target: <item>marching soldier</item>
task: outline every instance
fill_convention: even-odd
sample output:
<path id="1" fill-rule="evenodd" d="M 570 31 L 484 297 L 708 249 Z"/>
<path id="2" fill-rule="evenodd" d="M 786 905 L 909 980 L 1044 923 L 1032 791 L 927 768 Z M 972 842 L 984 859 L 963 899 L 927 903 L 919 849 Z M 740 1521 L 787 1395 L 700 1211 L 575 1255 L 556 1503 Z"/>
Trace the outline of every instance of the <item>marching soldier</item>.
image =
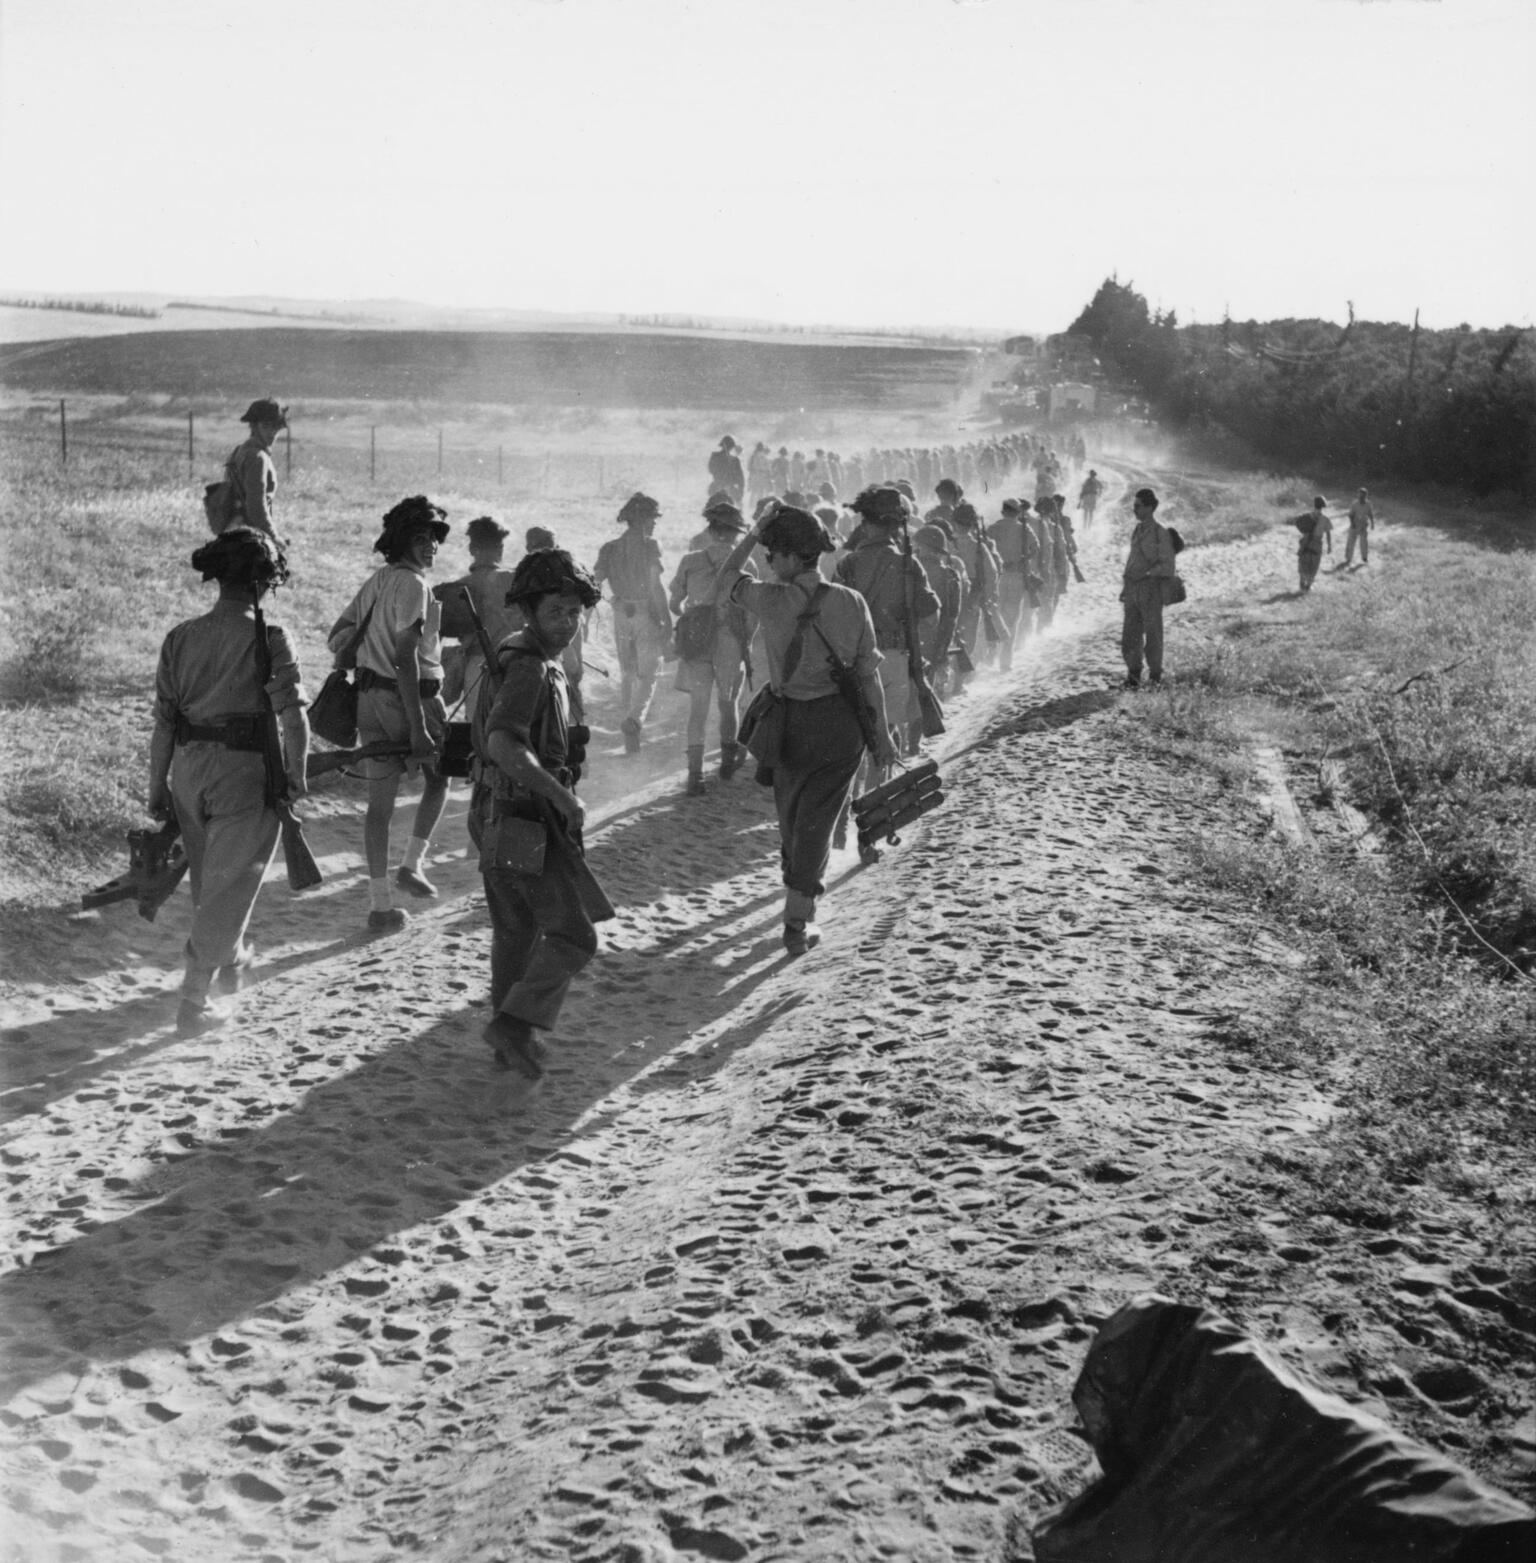
<path id="1" fill-rule="evenodd" d="M 879 672 L 887 719 L 897 742 L 903 743 L 915 701 L 911 688 L 908 629 L 938 615 L 941 604 L 918 559 L 905 557 L 896 541 L 908 515 L 906 500 L 893 485 L 863 490 L 848 507 L 861 518 L 857 544 L 837 566 L 836 579 L 865 598 L 874 628 L 876 647 L 882 654 Z M 921 656 L 919 644 L 910 648 Z"/>
<path id="2" fill-rule="evenodd" d="M 738 505 L 742 502 L 745 490 L 745 479 L 738 453 L 740 448 L 731 436 L 724 436 L 716 451 L 709 456 L 710 493 L 725 493 Z"/>
<path id="3" fill-rule="evenodd" d="M 653 535 L 660 507 L 652 497 L 638 491 L 619 509 L 618 520 L 627 528 L 622 536 L 601 546 L 594 573 L 597 584 L 609 587 L 613 607 L 616 650 L 621 676 L 621 727 L 626 755 L 640 752 L 642 728 L 654 694 L 659 663 L 671 640 L 672 624 L 662 580 L 661 553 Z"/>
<path id="4" fill-rule="evenodd" d="M 463 592 L 468 590 L 491 645 L 495 646 L 516 627 L 516 614 L 506 606 L 506 594 L 512 576 L 502 565 L 508 529 L 487 515 L 469 521 L 466 532 L 472 564 L 467 574 L 432 588 L 433 595 L 442 603 L 440 632 L 443 638 L 459 640 L 461 672 L 458 681 L 445 681 L 444 704 L 455 704 L 462 697 L 466 713 L 474 711 L 485 660 L 473 620 L 463 602 Z"/>
<path id="5" fill-rule="evenodd" d="M 1092 528 L 1097 505 L 1104 489 L 1104 484 L 1099 478 L 1095 469 L 1090 469 L 1079 493 L 1079 507 L 1083 516 L 1085 533 Z"/>
<path id="6" fill-rule="evenodd" d="M 388 873 L 391 823 L 402 775 L 420 768 L 424 783 L 410 839 L 394 882 L 410 895 L 430 899 L 438 893 L 424 873 L 425 856 L 444 809 L 449 784 L 435 764 L 447 728 L 447 708 L 442 698 L 441 603 L 428 588 L 426 576 L 450 529 L 443 508 L 419 494 L 402 500 L 383 517 L 383 529 L 372 548 L 386 560 L 368 579 L 331 629 L 327 645 L 338 654 L 357 640 L 358 732 L 361 743 L 390 742 L 410 745 L 409 758 L 379 757 L 361 761 L 369 787 L 364 833 L 370 896 L 368 927 L 376 933 L 401 929 L 409 918 L 404 908 L 394 907 Z"/>
<path id="7" fill-rule="evenodd" d="M 1027 530 L 1022 519 L 1022 506 L 1020 500 L 1011 498 L 1003 501 L 1000 518 L 991 526 L 991 535 L 998 557 L 999 566 L 998 589 L 998 607 L 1004 630 L 1004 638 L 999 650 L 999 664 L 1002 671 L 1010 671 L 1019 633 L 1025 595 L 1025 542 Z"/>
<path id="8" fill-rule="evenodd" d="M 209 1004 L 210 986 L 227 995 L 237 992 L 254 957 L 245 935 L 256 899 L 279 837 L 279 818 L 268 792 L 264 747 L 265 699 L 278 716 L 290 797 L 305 794 L 309 733 L 299 669 L 287 634 L 277 623 L 265 623 L 270 674 L 264 681 L 257 661 L 258 603 L 287 577 L 286 560 L 268 533 L 241 527 L 228 529 L 192 554 L 192 567 L 220 587 L 218 599 L 208 614 L 176 625 L 162 643 L 156 680 L 155 719 L 150 752 L 148 806 L 155 818 L 178 820 L 189 865 L 193 908 L 176 1029 L 184 1038 L 214 1029 L 225 1021 Z"/>
<path id="9" fill-rule="evenodd" d="M 684 556 L 671 583 L 669 607 L 677 618 L 678 663 L 677 688 L 691 696 L 686 739 L 689 796 L 705 793 L 703 770 L 705 730 L 711 693 L 715 695 L 720 724 L 720 779 L 729 781 L 740 767 L 743 752 L 736 741 L 741 689 L 750 665 L 751 625 L 743 609 L 721 600 L 721 571 L 737 537 L 749 529 L 738 508 L 719 496 L 706 507 L 707 537 L 704 546 Z M 756 572 L 749 559 L 741 569 L 755 579 Z"/>
<path id="10" fill-rule="evenodd" d="M 836 546 L 820 522 L 805 512 L 786 505 L 771 513 L 742 538 L 722 567 L 723 585 L 731 600 L 759 618 L 765 640 L 770 682 L 785 707 L 782 741 L 770 765 L 779 821 L 785 894 L 784 943 L 789 955 L 802 955 L 819 940 L 814 918 L 836 824 L 867 744 L 863 722 L 834 677 L 833 657 L 857 679 L 860 703 L 868 717 L 877 764 L 894 763 L 879 672 L 880 661 L 868 608 L 860 594 L 822 579 L 817 561 Z M 771 580 L 758 583 L 745 576 L 742 567 L 759 540 L 766 549 Z"/>
<path id="11" fill-rule="evenodd" d="M 524 625 L 497 649 L 495 701 L 474 720 L 474 745 L 480 768 L 471 811 L 470 833 L 481 851 L 480 865 L 492 927 L 491 1000 L 495 1014 L 482 1033 L 499 1066 L 536 1083 L 545 1073 L 548 1053 L 540 1034 L 554 1028 L 572 979 L 589 963 L 597 949 L 596 923 L 612 917 L 615 911 L 586 863 L 581 833 L 585 812 L 575 792 L 586 733 L 573 723 L 560 656 L 599 594 L 594 579 L 563 550 L 547 549 L 527 553 L 514 570 L 507 603 L 520 609 Z"/>
<path id="12" fill-rule="evenodd" d="M 913 534 L 914 551 L 939 599 L 940 607 L 937 615 L 919 624 L 919 638 L 925 664 L 932 670 L 931 676 L 936 692 L 943 696 L 952 685 L 957 672 L 952 667 L 951 658 L 955 632 L 968 584 L 963 567 L 955 556 L 948 551 L 949 540 L 941 527 L 934 523 L 926 523 Z M 921 738 L 921 726 L 909 723 L 908 751 L 915 754 Z"/>
<path id="13" fill-rule="evenodd" d="M 953 510 L 949 518 L 955 532 L 954 550 L 968 577 L 968 590 L 957 628 L 958 642 L 968 655 L 974 658 L 979 627 L 984 614 L 997 605 L 997 565 L 979 532 L 979 516 L 971 504 L 962 500 Z M 964 674 L 957 684 L 963 686 Z"/>

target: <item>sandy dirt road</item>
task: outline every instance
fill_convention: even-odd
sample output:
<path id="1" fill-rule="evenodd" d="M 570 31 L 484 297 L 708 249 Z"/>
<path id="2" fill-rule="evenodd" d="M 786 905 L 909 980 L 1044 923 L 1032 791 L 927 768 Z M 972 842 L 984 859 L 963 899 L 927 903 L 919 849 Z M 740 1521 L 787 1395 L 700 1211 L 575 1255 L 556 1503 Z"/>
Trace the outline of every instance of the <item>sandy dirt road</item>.
<path id="1" fill-rule="evenodd" d="M 1456 1425 L 1425 1364 L 1465 1359 L 1482 1315 L 1429 1311 L 1438 1294 L 1500 1280 L 1472 1217 L 1453 1210 L 1406 1233 L 1287 1221 L 1266 1194 L 1261 1156 L 1326 1122 L 1330 1104 L 1306 1079 L 1253 1068 L 1213 1040 L 1227 1019 L 1263 1005 L 1299 958 L 1276 929 L 1186 878 L 1181 850 L 1191 831 L 1230 827 L 1241 803 L 1139 757 L 1123 740 L 1141 699 L 1116 693 L 1118 545 L 1102 517 L 1063 622 L 1005 679 L 993 674 L 956 708 L 941 754 L 995 737 L 947 767 L 949 801 L 871 869 L 839 857 L 820 950 L 793 964 L 782 957 L 772 804 L 745 776 L 697 801 L 680 797 L 677 752 L 648 754 L 655 781 L 599 754 L 590 858 L 621 912 L 562 1020 L 552 1078 L 535 1098 L 492 1068 L 479 1038 L 489 939 L 457 794 L 432 871 L 444 893 L 400 938 L 366 941 L 356 815 L 321 819 L 314 832 L 328 884 L 300 900 L 270 884 L 253 925 L 264 960 L 228 1033 L 182 1043 L 170 1032 L 185 896 L 149 927 L 123 906 L 70 923 L 7 989 L 5 1174 L 13 1244 L 0 1284 L 9 1559 L 376 1560 L 963 1558 L 1027 1557 L 1027 1526 L 1092 1474 L 1068 1396 L 1094 1326 L 1126 1298 L 1151 1288 L 1225 1307 L 1334 1388 L 1429 1430 Z M 1185 555 L 1192 604 L 1170 614 L 1170 662 L 1213 625 L 1211 599 L 1287 583 L 1290 544 L 1271 538 Z"/>

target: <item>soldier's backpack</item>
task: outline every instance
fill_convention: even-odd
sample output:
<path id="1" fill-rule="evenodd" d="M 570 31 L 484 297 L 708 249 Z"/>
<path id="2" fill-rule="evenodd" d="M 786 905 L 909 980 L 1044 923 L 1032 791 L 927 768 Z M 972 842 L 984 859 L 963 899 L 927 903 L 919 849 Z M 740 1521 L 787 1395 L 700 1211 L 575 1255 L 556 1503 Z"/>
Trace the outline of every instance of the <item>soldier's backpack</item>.
<path id="1" fill-rule="evenodd" d="M 233 454 L 226 462 L 222 477 L 217 481 L 205 485 L 203 504 L 208 526 L 215 536 L 219 535 L 244 515 L 243 496 L 233 474 Z"/>

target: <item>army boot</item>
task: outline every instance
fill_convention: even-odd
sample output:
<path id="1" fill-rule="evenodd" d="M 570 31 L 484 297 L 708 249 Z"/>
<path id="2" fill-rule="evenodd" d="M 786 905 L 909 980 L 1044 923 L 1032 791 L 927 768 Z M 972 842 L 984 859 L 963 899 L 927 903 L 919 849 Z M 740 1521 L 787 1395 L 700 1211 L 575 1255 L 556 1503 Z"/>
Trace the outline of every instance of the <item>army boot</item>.
<path id="1" fill-rule="evenodd" d="M 687 779 L 685 791 L 687 796 L 699 796 L 705 793 L 706 787 L 703 775 L 703 765 L 704 747 L 700 745 L 690 745 L 687 749 Z"/>
<path id="2" fill-rule="evenodd" d="M 729 781 L 740 768 L 743 762 L 745 753 L 743 746 L 734 742 L 722 742 L 718 775 L 724 781 Z"/>

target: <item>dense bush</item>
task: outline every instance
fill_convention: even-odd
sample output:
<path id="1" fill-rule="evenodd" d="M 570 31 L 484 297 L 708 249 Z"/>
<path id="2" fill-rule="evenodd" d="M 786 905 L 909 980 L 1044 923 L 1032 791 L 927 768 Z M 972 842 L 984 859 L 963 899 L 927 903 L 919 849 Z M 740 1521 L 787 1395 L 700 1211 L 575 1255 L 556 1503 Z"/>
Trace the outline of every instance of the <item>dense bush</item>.
<path id="1" fill-rule="evenodd" d="M 1482 495 L 1502 491 L 1536 494 L 1536 345 L 1530 332 L 1518 329 L 1418 331 L 1404 324 L 1351 321 L 1344 327 L 1320 320 L 1247 321 L 1180 327 L 1174 314 L 1149 313 L 1144 297 L 1110 278 L 1073 324 L 1069 333 L 1089 338 L 1099 356 L 1157 400 L 1165 417 L 1178 424 L 1218 423 L 1270 455 L 1356 471 L 1364 478 L 1387 475 L 1463 485 Z"/>

